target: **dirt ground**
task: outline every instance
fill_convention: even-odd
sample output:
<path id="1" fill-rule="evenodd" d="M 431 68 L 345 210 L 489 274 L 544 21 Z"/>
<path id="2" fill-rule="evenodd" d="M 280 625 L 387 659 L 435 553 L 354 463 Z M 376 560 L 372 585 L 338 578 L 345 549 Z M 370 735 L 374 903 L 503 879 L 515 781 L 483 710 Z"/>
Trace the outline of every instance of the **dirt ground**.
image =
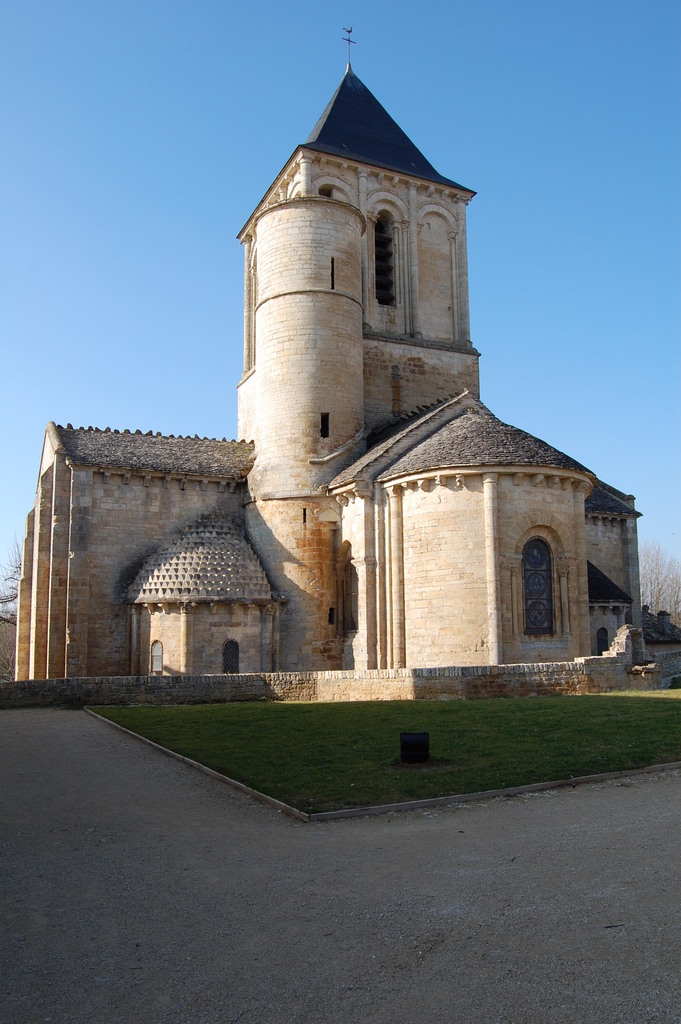
<path id="1" fill-rule="evenodd" d="M 681 1022 L 681 771 L 675 770 L 529 796 L 305 825 L 238 793 L 78 711 L 22 710 L 0 712 L 0 741 L 3 925 L 0 940 L 0 1024 L 276 1024 L 356 1022 L 399 1024 L 428 1021 L 497 1024 L 636 1024 Z"/>

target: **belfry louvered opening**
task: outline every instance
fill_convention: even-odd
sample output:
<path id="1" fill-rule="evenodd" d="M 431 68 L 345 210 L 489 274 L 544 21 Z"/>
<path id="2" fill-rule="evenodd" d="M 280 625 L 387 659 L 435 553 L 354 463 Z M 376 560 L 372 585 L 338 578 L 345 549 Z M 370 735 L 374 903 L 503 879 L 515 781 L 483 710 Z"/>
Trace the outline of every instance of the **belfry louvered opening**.
<path id="1" fill-rule="evenodd" d="M 393 233 L 393 224 L 392 217 L 386 212 L 382 212 L 376 221 L 374 233 L 375 275 L 375 285 L 376 299 L 380 305 L 391 306 L 395 304 Z"/>

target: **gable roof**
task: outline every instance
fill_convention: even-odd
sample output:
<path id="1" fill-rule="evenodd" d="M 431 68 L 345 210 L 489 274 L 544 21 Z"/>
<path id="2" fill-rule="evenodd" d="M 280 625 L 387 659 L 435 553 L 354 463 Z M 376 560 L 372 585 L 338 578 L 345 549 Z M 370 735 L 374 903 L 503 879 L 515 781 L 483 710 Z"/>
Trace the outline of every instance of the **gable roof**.
<path id="1" fill-rule="evenodd" d="M 454 181 L 440 175 L 348 65 L 347 70 L 339 86 L 304 144 L 304 148 L 359 161 L 464 190 L 471 195 L 475 193 Z"/>
<path id="2" fill-rule="evenodd" d="M 632 598 L 628 595 L 601 570 L 588 560 L 587 562 L 589 602 L 594 603 L 632 603 Z"/>
<path id="3" fill-rule="evenodd" d="M 329 486 L 334 487 L 345 485 L 360 476 L 368 476 L 381 481 L 401 476 L 447 468 L 466 468 L 476 466 L 520 466 L 569 469 L 593 476 L 589 470 L 577 461 L 523 430 L 502 422 L 478 400 L 469 395 L 462 395 L 425 412 L 401 428 L 381 436 L 381 440 L 365 454 L 336 476 Z"/>
<path id="4" fill-rule="evenodd" d="M 233 441 L 194 437 L 166 436 L 158 434 L 91 428 L 73 428 L 70 424 L 65 427 L 50 424 L 47 428 L 55 430 L 62 451 L 73 464 L 105 468 L 182 474 L 238 480 L 247 475 L 253 463 L 253 442 Z"/>

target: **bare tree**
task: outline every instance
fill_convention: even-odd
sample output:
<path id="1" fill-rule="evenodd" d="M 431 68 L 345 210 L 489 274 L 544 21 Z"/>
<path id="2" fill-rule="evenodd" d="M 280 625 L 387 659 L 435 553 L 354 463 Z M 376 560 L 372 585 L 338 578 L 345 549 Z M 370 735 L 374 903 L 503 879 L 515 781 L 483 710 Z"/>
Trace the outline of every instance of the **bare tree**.
<path id="1" fill-rule="evenodd" d="M 16 537 L 10 548 L 6 562 L 0 565 L 0 622 L 8 622 L 16 625 L 18 591 L 21 575 L 21 551 Z"/>
<path id="2" fill-rule="evenodd" d="M 14 676 L 18 589 L 21 576 L 21 551 L 18 543 L 15 539 L 8 553 L 7 561 L 0 565 L 0 679 L 12 679 Z"/>
<path id="3" fill-rule="evenodd" d="M 668 611 L 674 624 L 681 625 L 681 561 L 664 551 L 658 543 L 647 542 L 640 547 L 640 571 L 642 604 L 649 606 L 651 612 L 656 613 L 661 610 Z"/>

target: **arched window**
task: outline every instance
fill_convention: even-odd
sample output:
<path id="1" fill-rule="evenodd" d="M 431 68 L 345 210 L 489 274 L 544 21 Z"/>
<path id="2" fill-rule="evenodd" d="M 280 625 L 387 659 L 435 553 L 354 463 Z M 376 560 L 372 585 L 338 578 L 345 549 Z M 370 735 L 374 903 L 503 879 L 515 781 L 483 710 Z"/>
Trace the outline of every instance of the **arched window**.
<path id="1" fill-rule="evenodd" d="M 163 644 L 157 640 L 151 644 L 151 674 L 162 674 L 163 670 Z"/>
<path id="2" fill-rule="evenodd" d="M 523 550 L 523 572 L 525 623 L 525 633 L 529 635 L 554 634 L 553 609 L 553 600 L 552 561 L 550 548 L 546 542 L 538 537 L 527 542 Z"/>
<path id="3" fill-rule="evenodd" d="M 356 568 L 351 558 L 352 557 L 348 557 L 344 567 L 343 582 L 343 625 L 345 633 L 356 631 L 357 627 L 358 607 L 358 577 Z"/>
<path id="4" fill-rule="evenodd" d="M 393 222 L 389 214 L 382 212 L 375 224 L 374 236 L 375 270 L 375 283 L 376 299 L 380 305 L 393 306 L 395 302 L 394 271 L 393 264 Z"/>
<path id="5" fill-rule="evenodd" d="M 239 672 L 239 645 L 236 640 L 230 639 L 224 643 L 222 651 L 222 672 L 232 674 Z"/>
<path id="6" fill-rule="evenodd" d="M 604 652 L 608 650 L 609 646 L 608 631 L 604 626 L 598 629 L 596 636 L 597 650 L 597 655 L 601 656 Z"/>

